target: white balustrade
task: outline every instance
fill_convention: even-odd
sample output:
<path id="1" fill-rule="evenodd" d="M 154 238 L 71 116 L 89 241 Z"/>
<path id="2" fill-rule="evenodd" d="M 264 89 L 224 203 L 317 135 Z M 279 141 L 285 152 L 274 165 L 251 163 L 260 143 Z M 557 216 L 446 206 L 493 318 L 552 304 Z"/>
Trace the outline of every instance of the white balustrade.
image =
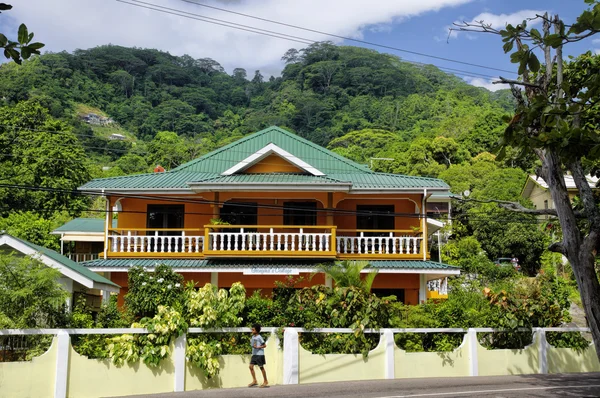
<path id="1" fill-rule="evenodd" d="M 394 236 L 392 232 L 387 236 L 366 236 L 361 232 L 359 236 L 337 236 L 337 252 L 340 254 L 373 254 L 377 255 L 390 254 L 420 254 L 422 238 L 413 236 Z"/>
<path id="2" fill-rule="evenodd" d="M 330 251 L 331 243 L 331 233 L 327 232 L 311 233 L 304 232 L 301 228 L 299 232 L 275 232 L 272 228 L 265 232 L 250 232 L 240 228 L 239 232 L 229 232 L 217 231 L 209 232 L 210 244 L 211 251 L 220 252 L 267 251 L 274 252 L 294 251 L 305 252 L 326 252 Z"/>
<path id="3" fill-rule="evenodd" d="M 136 235 L 129 231 L 121 235 L 109 235 L 109 245 L 114 253 L 202 253 L 204 244 L 204 236 L 191 236 L 184 233 L 180 235 L 159 235 L 157 231 L 152 235 Z"/>

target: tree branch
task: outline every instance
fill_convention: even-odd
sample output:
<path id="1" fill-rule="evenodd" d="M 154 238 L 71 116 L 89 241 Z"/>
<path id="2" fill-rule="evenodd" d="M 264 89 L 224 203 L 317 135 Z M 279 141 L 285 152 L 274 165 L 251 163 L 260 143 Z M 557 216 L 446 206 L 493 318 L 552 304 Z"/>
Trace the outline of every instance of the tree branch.
<path id="1" fill-rule="evenodd" d="M 564 254 L 562 255 L 566 255 L 566 251 L 563 242 L 553 242 L 548 248 L 549 251 Z"/>
<path id="2" fill-rule="evenodd" d="M 541 87 L 540 85 L 533 83 L 510 79 L 506 79 L 506 78 L 500 76 L 497 80 L 492 82 L 492 84 L 510 84 L 519 85 L 527 87 L 531 87 L 540 89 Z"/>
<path id="3" fill-rule="evenodd" d="M 457 198 L 457 200 L 464 202 L 491 203 L 495 203 L 499 205 L 499 207 L 509 211 L 525 214 L 536 215 L 544 215 L 557 216 L 557 211 L 554 209 L 531 209 L 524 206 L 517 202 L 499 200 L 495 199 L 483 199 L 461 198 Z M 578 218 L 587 218 L 587 216 L 584 212 L 580 211 L 574 211 L 575 216 Z"/>

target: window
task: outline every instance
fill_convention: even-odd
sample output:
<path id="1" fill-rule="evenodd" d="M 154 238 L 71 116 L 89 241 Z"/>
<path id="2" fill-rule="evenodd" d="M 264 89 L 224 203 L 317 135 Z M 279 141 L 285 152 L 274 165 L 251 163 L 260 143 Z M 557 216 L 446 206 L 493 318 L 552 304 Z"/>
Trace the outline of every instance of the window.
<path id="1" fill-rule="evenodd" d="M 290 225 L 307 226 L 316 225 L 317 217 L 316 211 L 317 207 L 317 202 L 284 202 L 283 217 L 283 221 L 284 225 Z"/>
<path id="2" fill-rule="evenodd" d="M 241 203 L 225 203 L 221 209 L 220 214 L 221 219 L 233 225 L 257 225 L 257 203 Z"/>
<path id="3" fill-rule="evenodd" d="M 147 229 L 163 229 L 167 228 L 172 229 L 184 228 L 184 211 L 185 205 L 147 205 Z M 181 234 L 181 232 L 171 231 L 159 231 L 159 235 L 172 235 Z"/>
<path id="4" fill-rule="evenodd" d="M 391 230 L 395 229 L 394 209 L 394 205 L 357 205 L 357 229 L 362 230 L 367 230 L 371 229 L 380 230 Z M 380 235 L 383 233 L 374 233 L 370 236 Z"/>

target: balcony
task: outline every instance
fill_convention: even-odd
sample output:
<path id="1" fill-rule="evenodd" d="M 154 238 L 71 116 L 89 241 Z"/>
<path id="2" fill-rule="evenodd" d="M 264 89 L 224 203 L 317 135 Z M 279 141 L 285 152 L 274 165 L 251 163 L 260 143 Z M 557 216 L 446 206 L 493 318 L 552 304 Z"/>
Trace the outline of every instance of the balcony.
<path id="1" fill-rule="evenodd" d="M 368 259 L 423 259 L 422 246 L 422 242 L 423 238 L 421 232 L 412 230 L 349 230 L 339 229 L 337 239 L 337 248 L 338 258 L 343 259 L 357 259 L 361 258 Z"/>
<path id="2" fill-rule="evenodd" d="M 199 228 L 193 229 L 161 229 L 157 230 L 143 229 L 126 229 L 110 228 L 108 238 L 108 252 L 110 257 L 143 257 L 158 258 L 181 257 L 202 257 L 204 246 L 204 229 Z"/>
<path id="3" fill-rule="evenodd" d="M 240 226 L 222 225 L 205 226 L 206 230 L 205 238 L 209 243 L 204 250 L 205 257 L 224 257 L 231 256 L 258 257 L 301 257 L 312 258 L 319 257 L 336 258 L 335 241 L 335 226 L 267 226 L 245 225 Z"/>
<path id="4" fill-rule="evenodd" d="M 68 256 L 67 257 L 73 261 L 78 262 L 84 262 L 98 259 L 100 254 L 96 253 L 69 253 L 64 255 Z"/>
<path id="5" fill-rule="evenodd" d="M 244 257 L 357 259 L 423 259 L 423 237 L 421 231 L 407 230 L 339 230 L 334 226 L 294 226 L 272 225 L 267 226 L 249 225 L 207 225 L 203 228 L 189 229 L 109 229 L 108 242 L 108 257 L 127 258 L 139 257 L 148 258 L 199 258 Z"/>

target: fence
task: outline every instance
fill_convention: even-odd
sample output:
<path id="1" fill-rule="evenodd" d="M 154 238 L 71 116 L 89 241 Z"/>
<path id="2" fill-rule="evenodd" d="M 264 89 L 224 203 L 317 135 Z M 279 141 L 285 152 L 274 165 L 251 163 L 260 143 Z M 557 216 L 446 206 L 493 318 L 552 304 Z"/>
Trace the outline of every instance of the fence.
<path id="1" fill-rule="evenodd" d="M 582 352 L 571 349 L 553 347 L 546 342 L 546 332 L 588 332 L 583 328 L 535 328 L 533 343 L 523 349 L 506 349 L 488 350 L 479 344 L 477 333 L 499 332 L 491 328 L 463 329 L 397 329 L 365 330 L 380 335 L 380 342 L 368 355 L 336 354 L 317 355 L 305 350 L 299 342 L 299 333 L 354 333 L 353 329 L 322 329 L 306 330 L 298 328 L 285 328 L 283 346 L 281 350 L 274 328 L 263 328 L 264 334 L 271 333 L 266 349 L 267 371 L 271 384 L 297 384 L 334 381 L 407 378 L 559 373 L 600 371 L 600 366 L 593 345 Z M 246 385 L 248 373 L 249 355 L 225 355 L 220 358 L 221 372 L 215 378 L 207 379 L 200 370 L 186 360 L 186 333 L 172 342 L 172 354 L 155 369 L 139 363 L 117 367 L 108 360 L 89 359 L 75 352 L 70 343 L 70 335 L 96 334 L 107 335 L 148 333 L 146 329 L 36 329 L 32 330 L 0 330 L 0 336 L 54 335 L 53 343 L 46 353 L 28 362 L 16 362 L 0 363 L 0 397 L 35 397 L 39 396 L 70 397 L 112 396 L 216 388 L 241 387 Z M 432 352 L 407 352 L 397 347 L 393 339 L 396 333 L 464 333 L 463 343 L 454 351 L 442 353 Z M 250 333 L 249 328 L 228 328 L 213 330 L 190 328 L 188 334 L 229 332 Z"/>

